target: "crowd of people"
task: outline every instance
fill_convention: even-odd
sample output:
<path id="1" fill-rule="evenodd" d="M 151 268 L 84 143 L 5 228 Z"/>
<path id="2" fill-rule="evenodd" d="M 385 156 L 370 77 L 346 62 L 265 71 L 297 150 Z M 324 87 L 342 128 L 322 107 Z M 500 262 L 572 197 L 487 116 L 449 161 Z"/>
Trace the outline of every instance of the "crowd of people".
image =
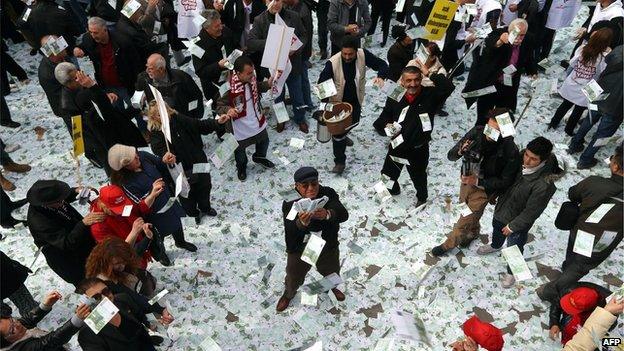
<path id="1" fill-rule="evenodd" d="M 0 223 L 6 229 L 23 222 L 51 270 L 84 297 L 69 320 L 52 332 L 35 328 L 62 295 L 54 290 L 37 304 L 25 284 L 30 269 L 2 253 L 2 299 L 9 299 L 19 311 L 19 319 L 3 301 L 0 328 L 2 350 L 58 350 L 76 334 L 83 350 L 153 350 L 163 340 L 149 334 L 150 313 L 164 326 L 175 320 L 170 310 L 151 300 L 161 288 L 149 269 L 153 261 L 171 266 L 164 238 L 171 234 L 177 247 L 194 253 L 198 246 L 186 240 L 182 217 L 193 217 L 199 226 L 205 216 L 216 217 L 220 205 L 211 201 L 212 181 L 202 135 L 213 133 L 232 149 L 238 181 L 247 181 L 247 147 L 254 146 L 251 161 L 269 170 L 276 165 L 268 158 L 271 133 L 310 133 L 310 119 L 329 129 L 336 177 L 347 172 L 347 147 L 356 154 L 359 146 L 348 136 L 369 110 L 365 99 L 374 84 L 389 96 L 372 127 L 389 144 L 380 174 L 388 181 L 380 192 L 395 196 L 402 192 L 398 180 L 405 166 L 417 194 L 412 208 L 424 207 L 428 200 L 429 147 L 437 118 L 447 116 L 444 105 L 460 83 L 467 108 L 476 105 L 474 125 L 448 152 L 448 161 L 462 161 L 458 168 L 459 199 L 466 207 L 443 243 L 431 248 L 430 255 L 444 256 L 457 247 L 468 248 L 481 232 L 480 220 L 488 204 L 494 205 L 490 243 L 477 248 L 477 255 L 487 255 L 516 246 L 521 256 L 531 229 L 558 190 L 555 183 L 567 172 L 553 152 L 554 142 L 542 136 L 533 139 L 521 151 L 514 139 L 514 126 L 525 114 L 518 102 L 521 81 L 530 81 L 560 65 L 566 70 L 563 82 L 556 89 L 562 100 L 546 127 L 556 129 L 569 112 L 564 132 L 571 137 L 568 154 L 581 153 L 576 169 L 599 167 L 595 155 L 619 129 L 622 122 L 622 29 L 624 10 L 620 0 L 599 0 L 590 6 L 588 18 L 577 32 L 578 41 L 568 60 L 554 63 L 550 54 L 557 30 L 571 26 L 582 1 L 539 0 L 454 0 L 457 9 L 440 40 L 428 40 L 422 31 L 437 1 L 409 1 L 383 0 L 214 0 L 181 5 L 170 0 L 6 1 L 2 2 L 2 106 L 0 126 L 18 128 L 5 98 L 13 85 L 31 84 L 27 74 L 13 59 L 5 41 L 27 43 L 39 61 L 38 79 L 53 113 L 75 141 L 76 117 L 80 115 L 85 158 L 108 176 L 108 183 L 99 189 L 82 186 L 73 187 L 59 179 L 39 179 L 30 186 L 25 199 L 13 201 L 7 193 L 16 189 L 3 172 L 28 173 L 32 167 L 12 161 L 9 147 L 0 140 L 1 182 Z M 550 306 L 549 335 L 567 350 L 594 350 L 598 340 L 613 327 L 624 306 L 624 293 L 580 280 L 612 255 L 622 240 L 624 155 L 621 140 L 609 160 L 610 177 L 590 176 L 569 189 L 555 224 L 570 233 L 560 276 L 536 290 L 537 296 Z M 306 165 L 294 172 L 293 183 L 299 198 L 282 203 L 284 233 L 287 253 L 284 292 L 275 307 L 278 313 L 287 309 L 313 266 L 330 282 L 340 274 L 339 233 L 350 214 L 334 189 L 322 184 L 318 169 Z M 473 316 L 463 324 L 464 338 L 448 345 L 455 350 L 502 350 L 505 342 L 500 329 Z M 268 42 L 275 26 L 291 27 L 293 35 L 284 70 L 267 67 L 265 57 L 278 43 Z M 85 319 L 105 301 L 118 309 L 97 332 Z M 367 49 L 379 21 L 383 48 L 392 39 L 384 59 Z M 508 265 L 500 283 L 503 288 L 512 288 L 519 277 Z M 291 129 L 272 106 L 282 103 L 290 106 Z M 313 55 L 321 58 L 319 77 L 309 76 Z M 11 212 L 28 204 L 26 220 L 15 219 Z M 332 292 L 339 302 L 348 298 L 333 282 Z M 88 61 L 94 68 L 93 78 L 79 67 Z M 590 237 L 589 254 L 578 249 Z M 587 135 L 596 123 L 598 128 L 585 147 Z M 311 259 L 310 250 L 321 240 L 323 244 Z M 369 69 L 375 72 L 375 79 L 368 83 Z M 270 118 L 278 118 L 274 128 L 268 127 Z M 84 217 L 79 206 L 89 209 Z M 152 152 L 137 149 L 149 146 Z"/>

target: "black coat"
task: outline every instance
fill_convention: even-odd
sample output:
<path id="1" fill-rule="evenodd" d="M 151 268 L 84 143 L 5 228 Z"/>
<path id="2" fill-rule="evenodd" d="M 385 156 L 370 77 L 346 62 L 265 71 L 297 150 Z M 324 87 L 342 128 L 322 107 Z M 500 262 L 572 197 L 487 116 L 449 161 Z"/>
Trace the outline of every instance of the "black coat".
<path id="1" fill-rule="evenodd" d="M 53 63 L 48 57 L 42 57 L 38 69 L 38 76 L 39 82 L 45 93 L 53 112 L 57 116 L 62 117 L 63 115 L 61 107 L 61 98 L 62 86 L 54 76 L 54 70 L 57 64 Z"/>
<path id="2" fill-rule="evenodd" d="M 82 328 L 78 335 L 78 340 L 79 344 L 83 350 L 96 351 L 140 351 L 155 350 L 149 335 L 143 325 L 141 320 L 137 320 L 135 316 L 138 312 L 131 299 L 115 295 L 114 303 L 119 309 L 119 313 L 122 319 L 120 326 L 116 327 L 109 323 L 96 335 L 89 327 Z"/>
<path id="3" fill-rule="evenodd" d="M 403 122 L 401 123 L 402 127 L 400 134 L 405 141 L 394 149 L 390 146 L 389 155 L 405 158 L 411 157 L 417 148 L 424 146 L 431 140 L 431 131 L 423 131 L 423 127 L 419 115 L 423 113 L 428 113 L 433 129 L 434 123 L 434 115 L 442 104 L 455 89 L 451 81 L 441 74 L 433 74 L 429 77 L 434 83 L 436 87 L 423 87 L 420 93 L 410 105 L 405 96 L 398 102 L 390 98 L 386 98 L 386 103 L 379 118 L 389 123 L 397 121 L 402 111 L 406 106 L 410 106 Z"/>
<path id="4" fill-rule="evenodd" d="M 63 345 L 69 342 L 73 335 L 78 332 L 80 328 L 76 327 L 69 320 L 62 325 L 62 326 L 47 334 L 41 337 L 35 337 L 26 339 L 11 346 L 10 350 L 15 351 L 38 351 L 42 350 L 51 351 L 60 351 L 65 350 Z M 38 323 L 52 310 L 47 311 L 37 307 L 24 316 L 18 319 L 22 325 L 28 329 L 36 328 Z"/>
<path id="5" fill-rule="evenodd" d="M 593 283 L 587 282 L 575 282 L 561 291 L 559 296 L 557 298 L 555 303 L 551 303 L 549 314 L 549 327 L 555 326 L 559 326 L 562 331 L 566 324 L 570 322 L 571 316 L 565 313 L 562 309 L 560 303 L 561 298 L 576 288 L 583 287 L 591 288 L 597 291 L 599 295 L 599 299 L 598 306 L 604 307 L 606 303 L 606 298 L 611 295 L 611 291 L 603 287 Z"/>
<path id="6" fill-rule="evenodd" d="M 482 53 L 476 57 L 471 67 L 464 90 L 461 92 L 469 92 L 481 89 L 495 84 L 502 74 L 502 70 L 508 66 L 512 53 L 512 44 L 504 44 L 497 48 L 495 45 L 502 33 L 507 32 L 507 27 L 499 28 L 490 33 L 486 39 Z M 515 66 L 517 70 L 512 79 L 513 86 L 516 92 L 519 85 L 521 75 L 525 73 L 531 75 L 537 74 L 537 63 L 534 59 L 534 39 L 528 32 L 520 46 L 520 50 L 518 60 Z M 469 108 L 476 100 L 476 98 L 467 98 L 466 103 Z"/>
<path id="7" fill-rule="evenodd" d="M 179 69 L 168 69 L 169 84 L 166 86 L 155 86 L 160 93 L 165 101 L 175 110 L 184 115 L 199 119 L 203 118 L 204 110 L 203 97 L 202 92 L 189 74 Z M 137 78 L 136 91 L 144 91 L 147 101 L 153 100 L 154 98 L 149 85 L 154 85 L 153 81 L 146 72 L 142 72 Z M 190 104 L 195 104 L 195 108 L 189 111 Z"/>
<path id="8" fill-rule="evenodd" d="M 112 43 L 117 71 L 120 80 L 130 95 L 132 95 L 138 74 L 144 70 L 145 60 L 131 39 L 113 31 L 109 31 L 110 39 Z M 102 83 L 101 61 L 98 46 L 89 34 L 87 33 L 81 37 L 82 41 L 77 46 L 82 49 L 92 62 L 95 70 L 95 77 L 98 82 Z"/>
<path id="9" fill-rule="evenodd" d="M 108 0 L 92 0 L 89 12 L 89 16 L 96 16 L 101 18 L 109 22 L 116 22 L 121 15 L 121 11 L 124 5 L 124 1 L 117 1 L 115 8 L 111 7 Z"/>
<path id="10" fill-rule="evenodd" d="M 84 279 L 86 259 L 95 245 L 88 226 L 83 223 L 81 214 L 69 204 L 76 200 L 77 193 L 73 191 L 66 199 L 69 216 L 68 218 L 46 207 L 30 205 L 28 209 L 27 219 L 28 227 L 37 247 L 41 249 L 50 268 L 64 280 L 75 285 Z"/>
<path id="11" fill-rule="evenodd" d="M 193 178 L 192 173 L 193 164 L 200 163 L 207 163 L 208 159 L 204 150 L 204 146 L 201 135 L 206 135 L 215 132 L 225 132 L 224 126 L 218 123 L 213 119 L 209 119 L 197 120 L 179 113 L 170 116 L 169 124 L 170 128 L 172 141 L 169 147 L 171 151 L 176 157 L 177 162 L 181 162 L 187 177 Z M 153 131 L 151 136 L 150 145 L 153 152 L 162 158 L 167 151 L 164 134 L 160 131 Z"/>
<path id="12" fill-rule="evenodd" d="M 310 39 L 312 33 L 307 33 L 300 16 L 296 13 L 288 10 L 283 9 L 279 14 L 287 26 L 294 28 L 295 34 L 303 44 L 295 53 L 289 56 L 292 66 L 291 74 L 297 74 L 301 73 L 302 65 L 302 54 L 307 43 Z M 264 51 L 269 30 L 270 24 L 275 23 L 275 15 L 266 11 L 255 18 L 254 25 L 249 35 L 248 43 L 248 51 L 251 53 L 259 53 L 260 57 Z M 270 45 L 274 43 L 267 43 Z"/>
<path id="13" fill-rule="evenodd" d="M 195 44 L 205 51 L 204 55 L 200 58 L 194 55 L 192 55 L 194 69 L 196 74 L 200 79 L 201 86 L 206 100 L 213 99 L 213 103 L 217 100 L 219 81 L 222 72 L 227 70 L 227 68 L 221 68 L 218 63 L 223 57 L 221 49 L 224 46 L 228 56 L 238 45 L 233 39 L 231 32 L 224 27 L 222 36 L 216 39 L 211 37 L 205 30 L 201 30 L 199 36 L 200 40 Z"/>
<path id="14" fill-rule="evenodd" d="M 402 71 L 413 57 L 414 55 L 414 45 L 409 46 L 411 47 L 406 47 L 397 41 L 390 47 L 387 54 L 387 58 L 389 67 L 388 74 L 388 79 L 397 82 L 401 76 Z"/>
<path id="15" fill-rule="evenodd" d="M 20 263 L 8 257 L 4 252 L 0 251 L 0 299 L 3 300 L 11 295 L 19 288 L 23 286 L 31 270 Z"/>
<path id="16" fill-rule="evenodd" d="M 457 51 L 464 47 L 466 41 L 457 39 L 457 34 L 461 28 L 462 24 L 458 21 L 452 20 L 445 34 L 445 43 L 442 49 L 442 54 L 440 60 L 445 69 L 449 72 L 457 63 L 460 57 Z"/>
<path id="17" fill-rule="evenodd" d="M 282 205 L 283 218 L 285 230 L 285 239 L 288 253 L 302 253 L 306 245 L 304 242 L 304 237 L 311 232 L 322 232 L 321 236 L 326 242 L 323 250 L 334 248 L 339 245 L 338 238 L 339 224 L 348 220 L 349 215 L 345 207 L 340 201 L 338 194 L 331 187 L 320 186 L 317 198 L 328 196 L 329 199 L 324 208 L 331 211 L 332 217 L 328 220 L 318 220 L 312 219 L 307 228 L 299 228 L 296 222 L 298 217 L 294 220 L 288 220 L 287 217 L 293 205 L 298 199 L 290 201 L 284 201 Z"/>
<path id="18" fill-rule="evenodd" d="M 62 36 L 68 44 L 67 53 L 72 56 L 72 50 L 75 45 L 76 39 L 82 32 L 73 13 L 68 9 L 64 8 L 53 1 L 46 0 L 44 1 L 38 1 L 32 8 L 32 10 L 26 22 L 19 25 L 24 29 L 28 30 L 33 34 L 34 43 L 39 49 L 41 39 L 47 35 L 52 35 Z"/>
<path id="19" fill-rule="evenodd" d="M 230 30 L 235 41 L 235 46 L 240 48 L 240 42 L 244 31 L 245 19 L 245 14 L 243 0 L 229 0 L 221 13 L 221 18 L 224 25 Z M 252 0 L 252 10 L 250 14 L 250 23 L 253 24 L 256 17 L 257 16 L 266 10 L 266 6 L 262 0 Z"/>
<path id="20" fill-rule="evenodd" d="M 567 265 L 574 262 L 590 266 L 597 266 L 609 257 L 623 239 L 623 220 L 622 216 L 623 206 L 622 202 L 611 197 L 622 199 L 623 188 L 623 177 L 617 175 L 613 175 L 609 178 L 597 176 L 591 176 L 583 180 L 569 189 L 568 196 L 571 201 L 580 204 L 580 215 L 576 223 L 570 232 L 566 254 Z M 591 234 L 595 235 L 595 243 L 598 242 L 605 231 L 609 231 L 617 233 L 613 241 L 608 247 L 599 252 L 592 252 L 591 258 L 573 252 L 574 243 L 579 229 Z M 603 203 L 610 203 L 615 205 L 604 216 L 599 223 L 586 223 L 587 218 Z"/>
<path id="21" fill-rule="evenodd" d="M 463 157 L 457 153 L 466 140 L 473 140 L 473 145 L 470 149 L 474 151 L 480 160 L 480 169 L 479 186 L 483 187 L 488 195 L 497 195 L 502 193 L 514 183 L 517 174 L 521 167 L 522 161 L 519 151 L 514 141 L 513 137 L 500 137 L 496 143 L 488 142 L 483 134 L 484 126 L 475 126 L 450 149 L 447 156 L 450 161 L 456 161 Z"/>
<path id="22" fill-rule="evenodd" d="M 299 14 L 305 30 L 308 35 L 308 39 L 303 46 L 302 57 L 303 60 L 309 60 L 312 55 L 312 39 L 313 31 L 312 14 L 310 9 L 308 5 L 303 1 L 299 1 L 296 5 L 292 6 L 287 6 L 286 8 L 291 11 Z"/>
<path id="23" fill-rule="evenodd" d="M 115 25 L 115 31 L 120 35 L 130 40 L 138 51 L 140 56 L 140 61 L 144 63 L 151 54 L 158 53 L 166 59 L 169 57 L 169 47 L 166 42 L 158 43 L 152 40 L 154 33 L 146 33 L 142 26 L 124 16 L 121 16 Z"/>
<path id="24" fill-rule="evenodd" d="M 596 82 L 607 92 L 609 92 L 608 97 L 604 100 L 597 102 L 598 109 L 601 113 L 605 113 L 610 115 L 621 121 L 623 116 L 623 88 L 621 83 L 623 79 L 623 69 L 624 65 L 623 60 L 623 52 L 624 49 L 621 45 L 616 47 L 606 56 L 605 61 L 607 65 Z"/>

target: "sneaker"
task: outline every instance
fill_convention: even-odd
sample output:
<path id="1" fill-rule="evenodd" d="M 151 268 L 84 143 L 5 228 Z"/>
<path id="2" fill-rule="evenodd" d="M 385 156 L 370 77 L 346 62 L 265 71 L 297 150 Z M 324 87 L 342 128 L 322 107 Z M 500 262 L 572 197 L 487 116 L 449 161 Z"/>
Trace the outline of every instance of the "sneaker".
<path id="1" fill-rule="evenodd" d="M 334 288 L 332 289 L 331 289 L 335 296 L 338 301 L 344 301 L 346 297 L 345 297 L 344 293 L 339 290 L 340 289 Z"/>
<path id="2" fill-rule="evenodd" d="M 252 157 L 253 162 L 257 163 L 266 168 L 274 168 L 275 166 L 275 164 L 266 158 L 264 157 Z"/>
<path id="3" fill-rule="evenodd" d="M 431 251 L 431 253 L 432 255 L 437 257 L 442 256 L 446 254 L 447 250 L 446 251 L 442 245 L 441 245 L 434 247 Z"/>
<path id="4" fill-rule="evenodd" d="M 277 312 L 281 312 L 285 310 L 285 309 L 289 307 L 289 304 L 291 300 L 287 298 L 284 296 L 282 296 L 279 300 L 277 306 L 276 305 L 276 310 Z"/>
<path id="5" fill-rule="evenodd" d="M 583 163 L 579 162 L 577 163 L 577 167 L 579 170 L 590 169 L 597 165 L 598 161 L 594 158 L 588 163 Z"/>
<path id="6" fill-rule="evenodd" d="M 477 254 L 481 255 L 485 255 L 490 254 L 495 252 L 500 251 L 500 248 L 496 249 L 492 247 L 488 244 L 482 246 L 477 249 Z"/>
<path id="7" fill-rule="evenodd" d="M 238 169 L 237 174 L 238 179 L 241 181 L 245 181 L 247 177 L 246 170 L 247 169 Z"/>
<path id="8" fill-rule="evenodd" d="M 510 288 L 514 285 L 516 281 L 513 275 L 511 274 L 505 274 L 505 275 L 502 280 L 502 284 L 503 288 Z"/>
<path id="9" fill-rule="evenodd" d="M 197 251 L 197 247 L 193 244 L 189 242 L 185 241 L 181 242 L 176 242 L 175 245 L 180 248 L 184 249 L 191 252 L 195 252 Z"/>
<path id="10" fill-rule="evenodd" d="M 331 171 L 331 172 L 339 175 L 343 173 L 345 169 L 345 165 L 343 164 L 335 164 L 335 165 Z"/>
<path id="11" fill-rule="evenodd" d="M 347 137 L 346 138 L 346 145 L 350 147 L 352 147 L 354 144 L 353 140 L 351 138 Z"/>
<path id="12" fill-rule="evenodd" d="M 14 162 L 10 162 L 10 163 L 3 165 L 4 170 L 8 172 L 20 173 L 24 173 L 29 171 L 31 170 L 31 166 L 24 164 L 19 164 Z"/>

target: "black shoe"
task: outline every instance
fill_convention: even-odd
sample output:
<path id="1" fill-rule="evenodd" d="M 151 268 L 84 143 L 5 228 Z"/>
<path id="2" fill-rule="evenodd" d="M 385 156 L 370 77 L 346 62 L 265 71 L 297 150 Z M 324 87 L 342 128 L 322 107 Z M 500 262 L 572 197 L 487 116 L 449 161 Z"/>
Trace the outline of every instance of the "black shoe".
<path id="1" fill-rule="evenodd" d="M 441 109 L 437 111 L 436 115 L 442 117 L 447 117 L 449 115 L 448 112 L 445 111 Z"/>
<path id="2" fill-rule="evenodd" d="M 212 207 L 206 212 L 203 213 L 208 216 L 213 217 L 217 216 L 217 211 L 213 208 Z"/>
<path id="3" fill-rule="evenodd" d="M 388 189 L 390 194 L 394 196 L 397 195 L 399 195 L 401 193 L 400 186 L 399 186 L 397 181 L 396 180 L 392 188 L 390 189 Z"/>
<path id="4" fill-rule="evenodd" d="M 237 172 L 238 179 L 241 181 L 245 181 L 247 177 L 246 170 L 247 169 L 239 169 Z"/>
<path id="5" fill-rule="evenodd" d="M 437 257 L 442 256 L 446 254 L 447 250 L 444 249 L 442 245 L 441 245 L 434 247 L 431 251 L 431 253 L 432 255 Z"/>
<path id="6" fill-rule="evenodd" d="M 2 221 L 1 227 L 5 229 L 12 229 L 17 225 L 20 223 L 24 223 L 25 225 L 25 221 L 21 221 L 16 219 L 12 217 L 11 217 L 3 222 Z"/>
<path id="7" fill-rule="evenodd" d="M 12 128 L 16 128 L 21 126 L 21 123 L 16 122 L 11 120 L 7 121 L 4 121 L 0 123 L 0 125 L 5 127 Z"/>
<path id="8" fill-rule="evenodd" d="M 566 128 L 565 131 L 565 132 L 568 136 L 573 137 L 575 135 L 574 130 L 570 130 Z"/>
<path id="9" fill-rule="evenodd" d="M 200 225 L 201 224 L 203 215 L 201 214 L 198 215 L 194 217 L 196 225 Z"/>
<path id="10" fill-rule="evenodd" d="M 582 145 L 574 144 L 570 144 L 567 151 L 568 151 L 569 154 L 575 154 L 580 152 L 584 150 L 584 146 Z"/>
<path id="11" fill-rule="evenodd" d="M 153 345 L 157 346 L 161 345 L 164 341 L 164 339 L 162 336 L 154 335 L 150 335 L 150 338 Z"/>
<path id="12" fill-rule="evenodd" d="M 274 168 L 275 166 L 275 164 L 266 158 L 262 157 L 252 157 L 253 162 L 257 163 L 266 168 Z"/>
<path id="13" fill-rule="evenodd" d="M 320 55 L 320 59 L 323 60 L 327 59 L 327 51 L 325 50 L 321 50 Z"/>
<path id="14" fill-rule="evenodd" d="M 168 267 L 172 264 L 169 258 L 166 253 L 164 253 L 158 258 L 158 262 L 159 262 L 164 266 Z"/>
<path id="15" fill-rule="evenodd" d="M 417 208 L 426 204 L 426 199 L 425 201 L 417 200 L 417 204 L 416 202 L 415 208 Z"/>
<path id="16" fill-rule="evenodd" d="M 346 138 L 346 145 L 350 147 L 352 147 L 354 144 L 353 140 L 351 138 L 347 137 Z"/>
<path id="17" fill-rule="evenodd" d="M 586 169 L 590 169 L 597 165 L 598 161 L 596 159 L 592 159 L 589 163 L 580 163 L 580 161 L 577 165 L 577 169 L 582 170 Z"/>
<path id="18" fill-rule="evenodd" d="M 195 252 L 197 251 L 197 247 L 193 244 L 189 242 L 185 241 L 181 242 L 176 242 L 175 245 L 180 248 L 184 249 L 191 252 Z"/>
<path id="19" fill-rule="evenodd" d="M 563 60 L 560 62 L 560 66 L 564 68 L 565 69 L 567 69 L 569 66 L 569 61 L 567 60 Z"/>
<path id="20" fill-rule="evenodd" d="M 12 209 L 10 210 L 15 210 L 20 208 L 24 206 L 24 205 L 28 203 L 28 200 L 26 198 L 12 202 L 12 204 L 8 206 Z"/>

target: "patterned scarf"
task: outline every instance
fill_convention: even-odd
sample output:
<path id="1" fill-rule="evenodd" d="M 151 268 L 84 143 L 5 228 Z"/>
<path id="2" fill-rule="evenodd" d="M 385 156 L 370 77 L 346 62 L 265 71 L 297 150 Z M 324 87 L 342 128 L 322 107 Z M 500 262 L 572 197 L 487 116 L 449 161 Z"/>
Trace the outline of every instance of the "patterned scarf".
<path id="1" fill-rule="evenodd" d="M 241 81 L 237 74 L 230 74 L 229 82 L 230 86 L 229 97 L 229 102 L 230 106 L 237 108 L 238 116 L 232 119 L 236 120 L 247 116 L 247 110 L 246 112 L 247 105 L 246 101 L 247 101 L 245 85 L 248 84 Z M 255 108 L 259 103 L 259 95 L 256 77 L 253 74 L 250 82 L 254 109 L 253 113 L 258 121 L 260 128 L 265 122 L 265 116 L 263 115 L 258 116 Z M 243 106 L 239 111 L 237 106 Z"/>

